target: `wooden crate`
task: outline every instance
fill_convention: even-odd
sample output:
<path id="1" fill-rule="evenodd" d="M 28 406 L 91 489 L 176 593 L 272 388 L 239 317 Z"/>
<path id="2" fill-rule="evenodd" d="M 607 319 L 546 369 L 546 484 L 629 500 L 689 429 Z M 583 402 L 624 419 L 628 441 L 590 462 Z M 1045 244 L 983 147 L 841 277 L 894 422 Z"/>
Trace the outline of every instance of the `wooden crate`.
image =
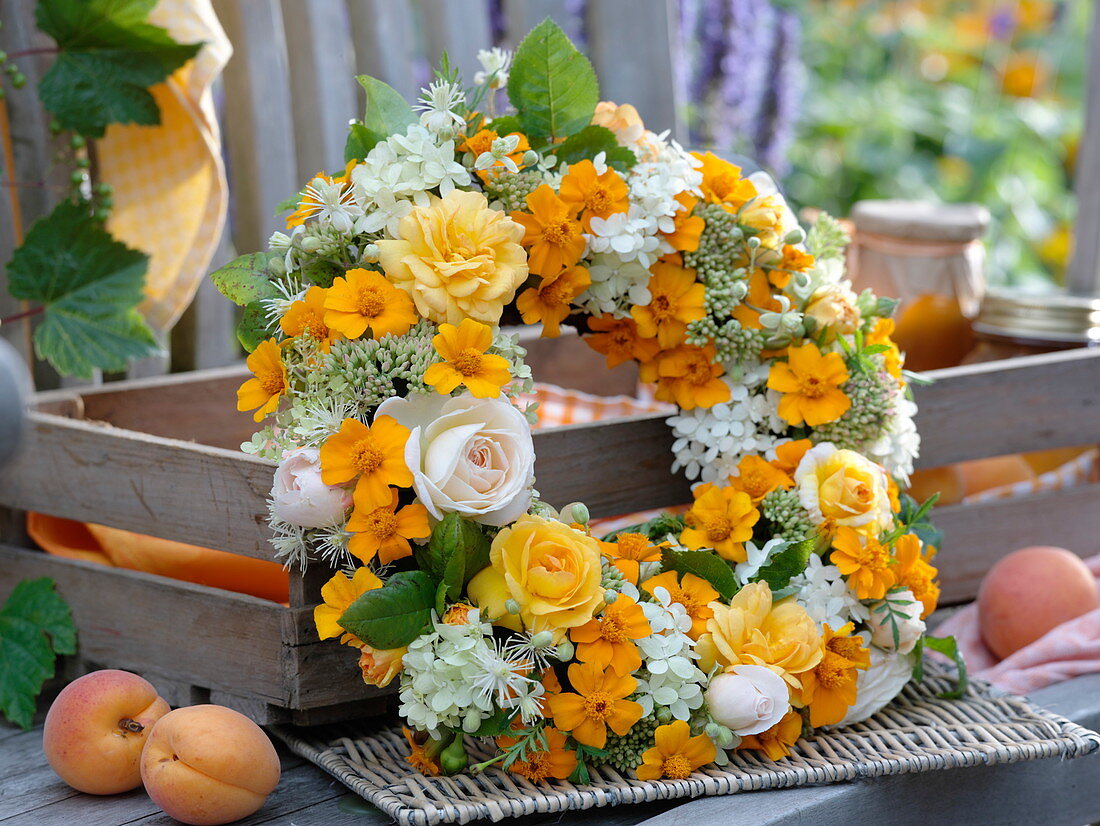
<path id="1" fill-rule="evenodd" d="M 271 484 L 272 465 L 237 451 L 254 427 L 250 416 L 233 410 L 234 392 L 245 373 L 238 367 L 41 395 L 23 454 L 0 474 L 0 505 L 12 511 L 0 553 L 0 596 L 25 577 L 52 576 L 73 608 L 80 633 L 80 658 L 98 666 L 125 668 L 146 674 L 176 703 L 211 701 L 235 707 L 263 722 L 313 723 L 361 713 L 378 706 L 380 692 L 364 685 L 346 648 L 317 640 L 311 616 L 327 571 L 292 577 L 289 605 L 150 575 L 51 556 L 32 549 L 18 531 L 17 510 L 32 510 L 217 548 L 251 557 L 268 558 L 265 498 Z M 1083 350 L 937 371 L 934 385 L 915 388 L 923 443 L 922 467 L 995 455 L 1100 442 L 1100 353 Z M 671 435 L 660 414 L 590 425 L 574 425 L 535 432 L 538 488 L 551 503 L 584 500 L 597 518 L 690 500 L 688 483 L 669 471 Z M 983 573 L 1001 554 L 1027 543 L 1062 544 L 1086 555 L 1100 550 L 1100 483 L 1065 491 L 1035 494 L 1018 500 L 939 508 L 934 517 L 947 536 L 939 564 L 945 604 L 971 600 Z"/>

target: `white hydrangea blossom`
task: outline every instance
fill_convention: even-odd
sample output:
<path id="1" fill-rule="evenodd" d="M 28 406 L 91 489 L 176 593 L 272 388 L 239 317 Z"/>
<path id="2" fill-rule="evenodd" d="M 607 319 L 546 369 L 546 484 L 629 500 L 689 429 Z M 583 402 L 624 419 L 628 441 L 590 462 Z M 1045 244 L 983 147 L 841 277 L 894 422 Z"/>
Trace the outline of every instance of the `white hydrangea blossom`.
<path id="1" fill-rule="evenodd" d="M 480 612 L 470 611 L 466 625 L 449 625 L 434 620 L 432 632 L 424 634 L 411 643 L 404 657 L 400 685 L 400 712 L 413 728 L 438 735 L 443 727 L 459 728 L 468 733 L 476 731 L 482 721 L 493 714 L 494 706 L 492 696 L 478 688 L 478 679 L 485 679 L 484 661 L 496 655 L 491 643 L 491 625 L 480 621 Z"/>
<path id="2" fill-rule="evenodd" d="M 636 260 L 626 261 L 615 253 L 599 253 L 592 256 L 589 268 L 591 284 L 577 299 L 575 303 L 593 315 L 609 314 L 617 318 L 629 317 L 631 305 L 648 305 L 651 299 L 648 284 L 650 277 L 650 271 Z"/>
<path id="3" fill-rule="evenodd" d="M 644 716 L 652 715 L 655 707 L 667 707 L 674 719 L 689 721 L 693 711 L 701 707 L 704 701 L 702 686 L 707 678 L 694 663 L 698 656 L 693 647 L 693 642 L 686 632 L 691 628 L 692 622 L 683 605 L 672 601 L 668 590 L 658 586 L 653 595 L 656 601 L 639 603 L 654 633 L 636 642 L 643 659 L 644 668 L 637 676 L 636 700 L 643 708 Z"/>
<path id="4" fill-rule="evenodd" d="M 683 470 L 688 479 L 712 482 L 724 479 L 734 473 L 741 458 L 747 454 L 762 454 L 772 449 L 779 440 L 777 434 L 784 432 L 787 426 L 777 415 L 779 394 L 762 387 L 766 377 L 766 369 L 761 380 L 760 370 L 748 370 L 739 382 L 728 373 L 722 380 L 730 387 L 731 400 L 706 408 L 698 407 L 689 411 L 683 410 L 666 420 L 674 435 L 673 451 L 675 458 L 672 468 L 673 473 Z"/>
<path id="5" fill-rule="evenodd" d="M 880 464 L 893 476 L 907 484 L 920 448 L 920 438 L 914 420 L 918 405 L 900 394 L 895 399 L 894 415 L 887 423 L 881 438 L 869 448 L 869 458 Z"/>
<path id="6" fill-rule="evenodd" d="M 455 160 L 454 140 L 438 141 L 438 137 L 419 123 L 408 126 L 405 133 L 392 135 L 374 146 L 363 161 L 352 170 L 351 176 L 357 196 L 365 206 L 367 214 L 361 227 L 378 218 L 368 218 L 381 209 L 391 213 L 395 209 L 391 200 L 410 200 L 418 206 L 427 206 L 430 202 L 428 191 L 438 186 L 441 195 L 445 196 L 458 187 L 469 185 L 471 179 L 469 171 Z M 356 231 L 368 231 L 358 227 Z"/>
<path id="7" fill-rule="evenodd" d="M 635 204 L 631 204 L 627 212 L 614 213 L 605 218 L 593 217 L 590 222 L 591 233 L 585 235 L 589 250 L 594 253 L 606 253 L 613 252 L 625 261 L 635 261 L 647 268 L 653 265 L 657 260 L 660 243 L 656 235 L 656 222 Z"/>
<path id="8" fill-rule="evenodd" d="M 811 554 L 806 569 L 789 583 L 797 589 L 795 600 L 806 609 L 807 614 L 817 623 L 828 623 L 834 630 L 850 621 L 866 621 L 870 615 L 867 607 L 852 593 L 836 565 L 825 565 L 817 554 Z"/>

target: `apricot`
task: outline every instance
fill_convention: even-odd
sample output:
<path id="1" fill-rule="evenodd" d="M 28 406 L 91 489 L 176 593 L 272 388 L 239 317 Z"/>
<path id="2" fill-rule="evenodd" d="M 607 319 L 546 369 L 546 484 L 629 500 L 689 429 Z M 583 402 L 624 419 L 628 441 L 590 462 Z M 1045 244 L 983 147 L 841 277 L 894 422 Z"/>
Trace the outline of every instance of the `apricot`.
<path id="1" fill-rule="evenodd" d="M 1035 475 L 1028 463 L 1020 455 L 1006 455 L 963 462 L 958 465 L 963 481 L 965 495 L 970 496 L 990 489 L 1026 481 L 1034 481 Z"/>
<path id="2" fill-rule="evenodd" d="M 1065 549 L 1047 546 L 1035 546 L 1017 550 L 998 561 L 985 576 L 979 590 L 978 599 L 979 631 L 984 642 L 993 654 L 1002 659 L 1037 640 L 1059 625 L 1100 607 L 1100 600 L 1095 579 L 1086 565 L 1076 555 Z"/>
<path id="3" fill-rule="evenodd" d="M 259 810 L 279 782 L 280 766 L 276 751 L 265 733 L 252 721 L 236 711 L 217 705 L 199 705 L 177 709 L 164 716 L 153 728 L 141 757 L 141 776 L 151 800 L 172 817 L 192 826 L 224 824 L 246 817 Z"/>
<path id="4" fill-rule="evenodd" d="M 43 746 L 48 762 L 65 783 L 82 792 L 100 795 L 116 794 L 141 786 L 140 761 L 143 748 L 153 725 L 170 710 L 168 703 L 158 695 L 153 685 L 136 674 L 119 670 L 100 670 L 82 676 L 64 688 L 51 705 L 44 724 Z"/>

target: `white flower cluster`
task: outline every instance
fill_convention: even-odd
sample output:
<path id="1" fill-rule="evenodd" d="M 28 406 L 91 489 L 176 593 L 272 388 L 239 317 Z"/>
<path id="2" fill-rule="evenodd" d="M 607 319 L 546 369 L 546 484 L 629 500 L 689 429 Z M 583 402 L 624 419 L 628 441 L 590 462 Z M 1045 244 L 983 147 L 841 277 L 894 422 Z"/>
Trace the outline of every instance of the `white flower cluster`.
<path id="1" fill-rule="evenodd" d="M 642 707 L 646 717 L 654 713 L 655 708 L 667 708 L 673 719 L 689 721 L 693 711 L 701 707 L 704 700 L 701 686 L 706 683 L 706 677 L 694 662 L 698 656 L 693 647 L 693 642 L 686 632 L 691 628 L 692 622 L 683 605 L 672 601 L 669 593 L 665 588 L 659 587 L 654 590 L 655 602 L 639 602 L 653 633 L 636 642 L 643 659 L 644 669 L 638 674 L 637 701 Z"/>
<path id="2" fill-rule="evenodd" d="M 836 565 L 824 565 L 820 556 L 811 553 L 806 569 L 790 581 L 790 586 L 795 588 L 795 601 L 804 607 L 808 615 L 818 624 L 827 623 L 835 630 L 850 621 L 867 621 L 870 611 L 851 591 Z"/>
<path id="3" fill-rule="evenodd" d="M 741 458 L 747 454 L 764 454 L 780 441 L 779 435 L 788 427 L 777 415 L 779 394 L 764 387 L 767 376 L 767 366 L 746 371 L 739 383 L 728 374 L 721 379 L 730 387 L 731 400 L 706 408 L 683 410 L 665 421 L 673 430 L 674 473 L 683 470 L 688 479 L 712 482 L 723 480 L 733 474 Z"/>
<path id="4" fill-rule="evenodd" d="M 894 402 L 894 414 L 887 424 L 885 430 L 879 440 L 869 448 L 869 457 L 881 465 L 893 476 L 907 484 L 920 448 L 920 436 L 914 421 L 917 405 L 899 393 Z"/>
<path id="5" fill-rule="evenodd" d="M 403 659 L 400 694 L 400 713 L 415 729 L 437 734 L 441 728 L 460 728 L 467 733 L 475 732 L 480 724 L 494 712 L 494 702 L 506 698 L 518 705 L 542 687 L 525 675 L 531 665 L 507 660 L 492 642 L 491 624 L 480 621 L 479 611 L 470 611 L 467 624 L 451 625 L 435 621 L 432 632 L 422 635 L 411 644 Z"/>

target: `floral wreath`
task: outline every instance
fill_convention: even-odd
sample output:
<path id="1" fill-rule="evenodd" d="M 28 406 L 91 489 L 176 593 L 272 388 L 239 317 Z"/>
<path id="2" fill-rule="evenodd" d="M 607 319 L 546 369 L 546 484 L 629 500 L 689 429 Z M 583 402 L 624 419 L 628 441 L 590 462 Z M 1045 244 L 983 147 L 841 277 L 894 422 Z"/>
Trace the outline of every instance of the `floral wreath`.
<path id="1" fill-rule="evenodd" d="M 350 127 L 345 171 L 317 175 L 289 203 L 288 232 L 272 235 L 269 252 L 243 256 L 213 275 L 221 291 L 246 309 L 239 330 L 253 375 L 238 391 L 238 407 L 268 422 L 242 449 L 278 463 L 269 506 L 276 559 L 303 568 L 314 558 L 340 569 L 325 586 L 315 616 L 318 634 L 356 648 L 364 681 L 380 687 L 397 681 L 412 765 L 427 775 L 498 766 L 531 779 L 587 779 L 588 767 L 607 763 L 642 779 L 681 778 L 739 748 L 781 758 L 806 730 L 863 720 L 893 698 L 919 666 L 921 646 L 950 647 L 923 634 L 939 593 L 930 559 L 939 541 L 922 507 L 900 494 L 919 447 L 901 354 L 891 338 L 893 301 L 853 292 L 844 276 L 844 232 L 826 215 L 805 234 L 773 183 L 710 154 L 693 153 L 644 127 L 634 107 L 600 101 L 593 68 L 551 21 L 545 21 L 511 54 L 500 49 L 478 52 L 483 70 L 468 90 L 446 58 L 414 107 L 382 82 L 364 76 L 367 116 Z M 511 312 L 552 338 L 571 323 L 611 366 L 634 359 L 658 399 L 677 404 L 673 469 L 696 481 L 690 509 L 599 538 L 582 504 L 553 509 L 534 492 L 533 409 L 519 400 L 533 388 L 524 349 L 498 325 Z M 495 739 L 496 757 L 469 768 L 465 737 Z M 505 88 L 511 109 L 498 115 Z"/>

